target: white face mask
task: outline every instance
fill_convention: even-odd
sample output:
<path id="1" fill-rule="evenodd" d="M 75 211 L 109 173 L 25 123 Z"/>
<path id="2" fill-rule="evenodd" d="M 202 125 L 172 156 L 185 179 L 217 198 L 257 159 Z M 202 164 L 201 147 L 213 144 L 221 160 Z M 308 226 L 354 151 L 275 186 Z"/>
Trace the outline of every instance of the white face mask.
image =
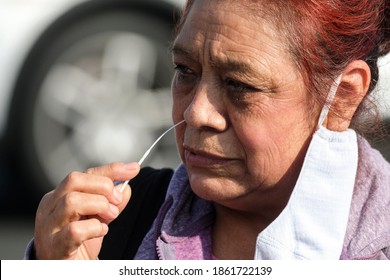
<path id="1" fill-rule="evenodd" d="M 341 75 L 336 80 L 329 93 L 318 122 L 318 130 L 314 133 L 310 144 L 297 182 L 287 205 L 280 215 L 258 236 L 257 241 L 255 259 L 323 259 L 334 260 L 339 259 L 342 251 L 344 238 L 347 226 L 358 161 L 358 150 L 356 133 L 350 129 L 343 132 L 331 131 L 322 126 L 341 80 Z"/>

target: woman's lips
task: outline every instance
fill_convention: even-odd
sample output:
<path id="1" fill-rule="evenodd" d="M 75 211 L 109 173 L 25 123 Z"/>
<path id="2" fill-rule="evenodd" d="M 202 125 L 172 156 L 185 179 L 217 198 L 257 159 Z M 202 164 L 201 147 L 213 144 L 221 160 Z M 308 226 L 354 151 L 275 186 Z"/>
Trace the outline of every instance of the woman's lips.
<path id="1" fill-rule="evenodd" d="M 217 166 L 224 165 L 233 160 L 235 159 L 231 158 L 225 157 L 222 156 L 213 154 L 208 152 L 192 149 L 188 147 L 184 147 L 184 153 L 187 166 L 188 165 L 205 168 L 209 168 L 213 166 Z"/>

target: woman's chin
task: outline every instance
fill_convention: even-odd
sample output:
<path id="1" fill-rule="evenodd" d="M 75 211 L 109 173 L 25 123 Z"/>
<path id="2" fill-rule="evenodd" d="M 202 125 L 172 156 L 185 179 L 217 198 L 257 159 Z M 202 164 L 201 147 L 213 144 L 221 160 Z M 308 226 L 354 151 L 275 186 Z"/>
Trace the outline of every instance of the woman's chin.
<path id="1" fill-rule="evenodd" d="M 193 173 L 189 173 L 189 179 L 191 187 L 194 193 L 201 198 L 207 200 L 216 202 L 229 201 L 239 197 L 243 194 L 242 185 L 234 182 L 230 179 L 218 177 L 213 177 L 208 174 L 203 174 L 195 172 Z"/>

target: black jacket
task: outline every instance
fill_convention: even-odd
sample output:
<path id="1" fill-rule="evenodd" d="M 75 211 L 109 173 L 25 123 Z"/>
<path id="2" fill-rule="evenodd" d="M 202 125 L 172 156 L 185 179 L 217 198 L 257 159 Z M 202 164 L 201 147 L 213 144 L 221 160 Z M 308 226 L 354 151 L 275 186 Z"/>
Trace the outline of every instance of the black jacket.
<path id="1" fill-rule="evenodd" d="M 148 167 L 141 169 L 140 173 L 133 179 L 129 183 L 132 190 L 132 195 L 130 201 L 126 207 L 116 220 L 109 224 L 109 232 L 104 238 L 101 250 L 99 255 L 99 259 L 109 259 L 113 260 L 126 259 L 133 259 L 143 239 L 151 227 L 156 216 L 161 206 L 165 199 L 166 192 L 174 170 L 169 169 L 162 169 L 158 170 Z"/>

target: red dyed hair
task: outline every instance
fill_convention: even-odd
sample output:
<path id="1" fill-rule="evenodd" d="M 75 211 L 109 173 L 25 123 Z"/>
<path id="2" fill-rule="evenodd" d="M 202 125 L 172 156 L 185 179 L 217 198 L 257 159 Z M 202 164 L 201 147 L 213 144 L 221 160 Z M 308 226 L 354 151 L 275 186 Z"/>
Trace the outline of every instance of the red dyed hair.
<path id="1" fill-rule="evenodd" d="M 369 91 L 373 90 L 377 83 L 378 73 L 377 61 L 380 56 L 387 54 L 390 50 L 390 0 L 384 0 L 266 0 L 260 1 L 250 0 L 245 2 L 254 5 L 260 5 L 270 15 L 266 18 L 272 21 L 286 38 L 293 58 L 306 83 L 307 89 L 314 94 L 315 100 L 323 104 L 325 97 L 323 93 L 327 93 L 331 83 L 352 60 L 365 60 L 370 67 L 372 79 Z M 177 26 L 176 33 L 180 31 L 195 0 L 188 0 Z M 368 111 L 361 105 L 357 112 Z M 359 113 L 354 118 L 359 119 Z M 355 119 L 355 129 L 358 124 Z"/>

